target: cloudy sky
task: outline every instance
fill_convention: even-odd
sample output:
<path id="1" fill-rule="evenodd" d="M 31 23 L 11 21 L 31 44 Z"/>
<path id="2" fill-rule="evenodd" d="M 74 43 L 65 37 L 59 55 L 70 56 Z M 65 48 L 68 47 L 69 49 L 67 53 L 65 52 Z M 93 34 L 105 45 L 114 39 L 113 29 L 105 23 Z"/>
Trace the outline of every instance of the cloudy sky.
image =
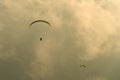
<path id="1" fill-rule="evenodd" d="M 119 7 L 120 1 L 118 0 L 0 0 L 0 80 L 119 80 L 120 78 L 119 74 L 120 74 L 120 29 L 120 5 Z M 39 19 L 41 19 L 49 21 L 53 27 L 50 27 L 43 23 L 38 23 L 34 25 L 30 29 L 29 24 L 33 21 Z M 43 41 L 39 41 L 39 37 L 43 37 Z M 79 66 L 86 65 L 86 68 Z"/>

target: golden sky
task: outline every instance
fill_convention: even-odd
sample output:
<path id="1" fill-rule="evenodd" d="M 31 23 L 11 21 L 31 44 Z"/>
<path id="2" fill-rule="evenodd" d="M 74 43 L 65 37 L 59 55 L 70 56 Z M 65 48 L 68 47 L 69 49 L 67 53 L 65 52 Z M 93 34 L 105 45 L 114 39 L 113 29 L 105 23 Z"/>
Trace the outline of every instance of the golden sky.
<path id="1" fill-rule="evenodd" d="M 119 60 L 120 52 L 119 47 L 120 49 L 120 41 L 119 37 L 120 25 L 120 5 L 119 7 L 120 1 L 118 0 L 0 0 L 0 76 L 0 80 L 41 80 L 39 79 L 46 80 L 120 80 L 119 74 L 120 66 Z M 29 28 L 29 24 L 33 21 L 39 19 L 48 20 L 51 24 L 53 26 L 49 28 L 48 25 L 41 23 L 35 25 L 31 28 Z M 87 66 L 85 69 L 79 66 L 83 64 Z M 41 36 L 43 37 L 43 41 L 38 41 Z"/>

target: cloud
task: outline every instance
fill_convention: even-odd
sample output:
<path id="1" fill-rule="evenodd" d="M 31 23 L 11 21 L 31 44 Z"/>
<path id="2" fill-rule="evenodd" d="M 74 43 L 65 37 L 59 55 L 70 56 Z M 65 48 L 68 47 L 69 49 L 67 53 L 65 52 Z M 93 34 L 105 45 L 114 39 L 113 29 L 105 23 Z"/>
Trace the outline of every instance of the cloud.
<path id="1" fill-rule="evenodd" d="M 109 80 L 103 77 L 97 76 L 96 76 L 94 77 L 92 77 L 86 80 Z"/>
<path id="2" fill-rule="evenodd" d="M 83 45 L 86 45 L 86 52 L 84 58 L 84 60 L 90 60 L 94 59 L 100 55 L 98 54 L 104 53 L 103 55 L 106 53 L 101 51 L 104 49 L 101 47 L 104 43 L 105 42 L 109 40 L 109 36 L 112 35 L 117 35 L 117 33 L 116 33 L 118 28 L 118 24 L 119 25 L 117 21 L 116 20 L 115 15 L 108 12 L 109 11 L 104 10 L 97 5 L 93 2 L 89 3 L 85 2 L 86 3 L 81 4 L 80 8 L 82 9 L 78 11 L 77 12 L 76 16 L 78 20 L 79 21 L 77 27 L 78 25 L 78 32 L 76 36 L 78 37 L 77 45 L 81 45 L 80 41 L 78 40 L 81 40 L 81 37 L 85 39 L 82 39 L 85 44 Z M 108 48 L 104 46 L 104 47 L 106 50 L 106 51 L 110 49 L 110 47 Z M 106 44 L 109 45 L 109 44 L 110 43 Z"/>
<path id="3" fill-rule="evenodd" d="M 53 1 L 47 0 L 29 0 L 23 1 L 25 0 L 15 1 L 8 0 L 6 1 L 4 0 L 0 2 L 2 4 L 0 16 L 0 58 L 6 61 L 10 60 L 9 64 L 24 65 L 24 67 L 19 68 L 17 67 L 15 68 L 22 69 L 21 74 L 18 78 L 22 77 L 21 76 L 25 77 L 26 76 L 34 80 L 34 79 L 39 80 L 39 78 L 56 80 L 57 79 L 65 80 L 69 79 L 73 80 L 73 78 L 77 79 L 81 79 L 82 76 L 83 80 L 84 80 L 85 76 L 79 70 L 79 66 L 81 62 L 93 61 L 100 58 L 101 56 L 110 55 L 115 52 L 119 52 L 119 48 L 117 48 L 119 45 L 119 40 L 118 36 L 119 30 L 119 11 L 115 8 L 117 8 L 117 4 L 115 7 L 112 3 L 111 5 L 113 6 L 109 6 L 108 5 L 107 10 L 102 7 L 101 8 L 101 3 L 97 4 L 92 0 L 73 0 L 69 1 L 61 0 L 60 1 L 54 0 Z M 37 19 L 44 19 L 49 21 L 52 25 L 50 33 L 48 29 L 45 31 L 47 34 L 41 42 L 39 41 L 40 33 L 39 29 L 43 31 L 43 27 L 38 27 L 41 26 L 47 26 L 43 24 L 39 24 L 35 26 L 36 30 L 32 32 L 28 31 L 28 26 L 31 21 L 35 20 Z M 103 78 L 98 78 L 96 77 L 92 79 L 99 80 L 107 80 Z M 112 9 L 116 9 L 114 13 Z M 115 13 L 116 11 L 117 15 Z M 13 60 L 10 59 L 13 58 Z M 118 3 L 113 3 L 116 4 Z M 20 64 L 15 64 L 18 63 Z"/>

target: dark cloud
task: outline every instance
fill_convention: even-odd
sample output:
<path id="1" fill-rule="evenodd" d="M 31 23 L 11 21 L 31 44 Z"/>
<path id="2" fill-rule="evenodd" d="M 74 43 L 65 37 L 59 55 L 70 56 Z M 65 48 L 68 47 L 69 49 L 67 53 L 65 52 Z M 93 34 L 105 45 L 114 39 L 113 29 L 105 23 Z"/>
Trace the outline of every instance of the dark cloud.
<path id="1" fill-rule="evenodd" d="M 15 60 L 11 58 L 7 59 L 4 60 L 0 59 L 0 66 L 1 64 L 0 69 L 0 77 L 1 75 L 0 79 L 9 80 L 9 79 L 16 80 L 31 80 L 30 76 L 26 74 L 26 70 L 23 65 L 22 65 L 18 62 Z"/>

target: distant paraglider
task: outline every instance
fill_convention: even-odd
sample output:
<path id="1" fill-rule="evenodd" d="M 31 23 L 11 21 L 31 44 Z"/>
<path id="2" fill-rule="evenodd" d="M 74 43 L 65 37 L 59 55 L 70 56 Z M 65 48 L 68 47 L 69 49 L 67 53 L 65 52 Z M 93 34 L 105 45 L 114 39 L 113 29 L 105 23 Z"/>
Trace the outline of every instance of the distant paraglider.
<path id="1" fill-rule="evenodd" d="M 50 27 L 51 25 L 48 21 L 42 20 L 36 20 L 30 23 L 30 25 L 31 27 L 34 23 L 41 22 L 48 24 Z"/>
<path id="2" fill-rule="evenodd" d="M 86 65 L 81 65 L 80 67 L 82 68 L 86 68 Z"/>

